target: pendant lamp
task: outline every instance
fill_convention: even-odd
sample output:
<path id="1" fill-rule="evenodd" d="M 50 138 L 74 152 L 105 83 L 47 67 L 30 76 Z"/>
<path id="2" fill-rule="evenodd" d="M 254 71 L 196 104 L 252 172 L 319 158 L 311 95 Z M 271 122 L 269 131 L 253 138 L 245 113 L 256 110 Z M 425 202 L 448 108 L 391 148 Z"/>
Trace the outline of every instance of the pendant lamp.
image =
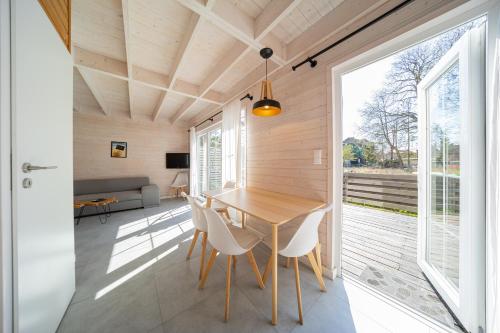
<path id="1" fill-rule="evenodd" d="M 257 116 L 264 116 L 264 117 L 277 115 L 281 113 L 281 106 L 279 102 L 273 99 L 271 81 L 267 80 L 267 60 L 272 56 L 273 52 L 271 48 L 262 48 L 260 52 L 261 57 L 265 59 L 266 63 L 266 79 L 262 82 L 261 87 L 261 93 L 260 100 L 254 103 L 252 113 Z"/>

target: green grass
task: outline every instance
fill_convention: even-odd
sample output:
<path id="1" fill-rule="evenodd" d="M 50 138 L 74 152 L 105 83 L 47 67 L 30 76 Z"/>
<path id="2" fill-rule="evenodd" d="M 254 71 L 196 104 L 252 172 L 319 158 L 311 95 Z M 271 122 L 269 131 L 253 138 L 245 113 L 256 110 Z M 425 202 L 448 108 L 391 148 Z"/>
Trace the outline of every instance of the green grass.
<path id="1" fill-rule="evenodd" d="M 363 207 L 374 209 L 387 212 L 391 212 L 396 213 L 407 216 L 416 217 L 418 216 L 418 214 L 413 212 L 411 212 L 404 210 L 393 209 L 380 207 L 378 206 L 367 204 L 358 203 L 346 201 L 343 202 L 353 205 Z"/>

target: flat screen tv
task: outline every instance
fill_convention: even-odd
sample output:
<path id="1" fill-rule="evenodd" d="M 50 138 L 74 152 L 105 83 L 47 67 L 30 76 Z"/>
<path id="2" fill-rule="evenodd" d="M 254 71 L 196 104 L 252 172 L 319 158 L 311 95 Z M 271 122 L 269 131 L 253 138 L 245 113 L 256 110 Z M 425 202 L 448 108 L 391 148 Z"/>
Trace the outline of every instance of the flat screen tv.
<path id="1" fill-rule="evenodd" d="M 166 153 L 166 168 L 169 169 L 186 169 L 190 168 L 190 154 L 188 153 Z"/>

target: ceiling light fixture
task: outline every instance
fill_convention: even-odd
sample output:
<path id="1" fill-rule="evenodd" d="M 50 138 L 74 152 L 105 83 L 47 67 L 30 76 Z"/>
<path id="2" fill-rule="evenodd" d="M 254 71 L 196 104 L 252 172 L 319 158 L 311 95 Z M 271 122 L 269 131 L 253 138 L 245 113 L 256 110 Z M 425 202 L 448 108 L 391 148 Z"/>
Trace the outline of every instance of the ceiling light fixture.
<path id="1" fill-rule="evenodd" d="M 279 102 L 273 99 L 271 82 L 267 78 L 267 60 L 272 56 L 273 52 L 271 48 L 262 48 L 260 52 L 261 57 L 265 59 L 266 63 L 266 77 L 264 81 L 262 81 L 261 88 L 261 93 L 260 100 L 254 103 L 252 113 L 257 116 L 264 116 L 264 117 L 277 115 L 281 113 L 281 106 Z"/>

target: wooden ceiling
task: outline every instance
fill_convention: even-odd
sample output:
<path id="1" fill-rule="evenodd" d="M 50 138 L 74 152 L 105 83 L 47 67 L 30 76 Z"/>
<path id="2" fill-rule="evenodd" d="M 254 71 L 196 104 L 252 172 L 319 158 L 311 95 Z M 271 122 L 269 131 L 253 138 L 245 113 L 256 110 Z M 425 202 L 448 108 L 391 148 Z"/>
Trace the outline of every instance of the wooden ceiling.
<path id="1" fill-rule="evenodd" d="M 75 69 L 74 86 L 75 112 L 128 117 L 132 119 L 148 119 L 152 121 L 186 122 L 191 123 L 199 114 L 212 112 L 261 79 L 264 74 L 263 60 L 259 57 L 259 50 L 267 45 L 275 50 L 270 65 L 270 71 L 289 65 L 326 38 L 344 29 L 355 20 L 373 13 L 385 6 L 396 6 L 401 0 L 147 0 L 72 0 L 72 38 Z"/>

